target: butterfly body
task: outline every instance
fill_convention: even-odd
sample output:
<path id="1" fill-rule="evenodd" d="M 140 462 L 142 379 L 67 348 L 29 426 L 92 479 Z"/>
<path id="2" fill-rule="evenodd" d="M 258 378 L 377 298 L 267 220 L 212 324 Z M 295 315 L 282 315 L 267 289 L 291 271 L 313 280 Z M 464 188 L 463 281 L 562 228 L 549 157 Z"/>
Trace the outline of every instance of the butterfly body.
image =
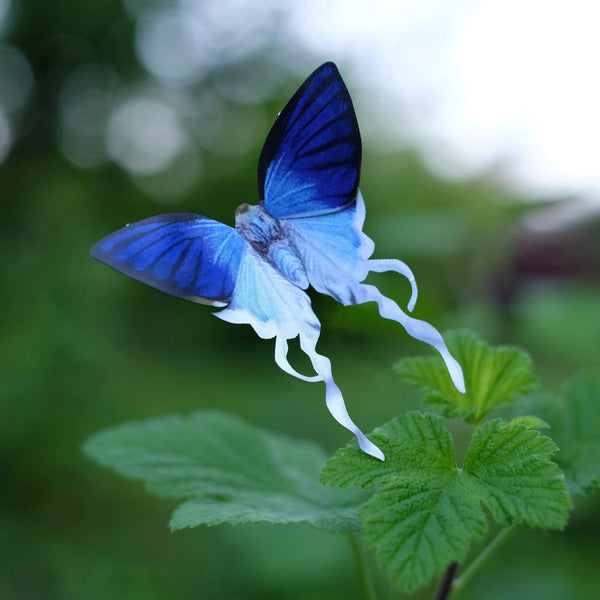
<path id="1" fill-rule="evenodd" d="M 291 245 L 283 226 L 278 219 L 271 217 L 263 207 L 259 205 L 241 204 L 235 212 L 236 230 L 261 258 L 267 262 L 284 277 L 302 289 L 306 289 L 309 284 L 305 270 L 296 250 Z"/>
<path id="2" fill-rule="evenodd" d="M 365 204 L 358 189 L 361 157 L 361 140 L 350 96 L 333 62 L 323 64 L 303 84 L 277 117 L 260 155 L 258 173 L 260 205 L 241 204 L 235 212 L 235 228 L 201 216 L 186 213 L 162 215 L 134 223 L 107 236 L 92 248 L 92 256 L 121 272 L 169 294 L 223 309 L 215 315 L 228 322 L 250 324 L 261 338 L 275 338 L 275 361 L 282 370 L 305 381 L 322 381 L 325 385 L 327 407 L 336 420 L 354 434 L 361 450 L 383 461 L 385 456 L 361 431 L 349 417 L 342 394 L 333 378 L 330 360 L 316 351 L 321 326 L 304 290 L 310 286 L 346 305 L 375 301 L 382 317 L 399 322 L 412 337 L 430 344 L 441 353 L 456 388 L 465 391 L 461 367 L 449 353 L 439 332 L 429 324 L 406 315 L 394 301 L 382 295 L 376 287 L 363 283 L 369 272 L 397 271 L 409 280 L 413 292 L 407 307 L 412 310 L 418 294 L 413 274 L 403 262 L 393 259 L 371 259 L 375 244 L 362 232 L 365 216 Z M 295 370 L 287 360 L 287 340 L 297 336 L 316 373 L 308 377 Z"/>

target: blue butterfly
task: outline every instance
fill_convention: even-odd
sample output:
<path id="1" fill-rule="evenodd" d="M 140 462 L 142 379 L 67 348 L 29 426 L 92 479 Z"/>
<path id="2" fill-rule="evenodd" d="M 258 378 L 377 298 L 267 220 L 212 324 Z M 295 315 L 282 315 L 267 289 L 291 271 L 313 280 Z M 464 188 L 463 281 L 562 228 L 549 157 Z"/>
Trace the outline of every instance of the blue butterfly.
<path id="1" fill-rule="evenodd" d="M 352 101 L 336 66 L 329 61 L 318 68 L 302 85 L 283 109 L 268 135 L 258 161 L 259 205 L 242 204 L 235 212 L 235 228 L 196 214 L 169 214 L 152 217 L 127 226 L 107 236 L 92 248 L 91 255 L 118 271 L 177 297 L 223 309 L 215 315 L 228 322 L 250 324 L 261 338 L 275 338 L 275 361 L 282 370 L 302 380 L 325 382 L 327 407 L 335 419 L 354 434 L 361 450 L 383 461 L 385 456 L 350 419 L 341 392 L 333 378 L 329 359 L 315 351 L 321 328 L 305 290 L 310 286 L 346 305 L 375 301 L 382 317 L 399 322 L 412 337 L 430 344 L 441 353 L 457 390 L 465 392 L 462 369 L 449 352 L 439 332 L 429 324 L 406 315 L 394 301 L 382 295 L 376 287 L 362 283 L 369 272 L 397 271 L 410 281 L 412 293 L 407 310 L 412 311 L 418 292 L 412 271 L 401 260 L 369 260 L 375 245 L 362 231 L 365 214 L 364 201 L 358 189 L 361 161 L 361 139 Z M 307 354 L 317 375 L 305 376 L 294 369 L 287 360 L 288 340 L 298 336 L 301 349 Z"/>

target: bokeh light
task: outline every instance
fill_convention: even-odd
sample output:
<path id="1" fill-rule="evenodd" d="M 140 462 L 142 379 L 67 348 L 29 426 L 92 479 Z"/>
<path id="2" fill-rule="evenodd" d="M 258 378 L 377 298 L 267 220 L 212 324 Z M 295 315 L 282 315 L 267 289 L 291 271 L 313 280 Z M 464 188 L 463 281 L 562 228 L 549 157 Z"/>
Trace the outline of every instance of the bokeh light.
<path id="1" fill-rule="evenodd" d="M 12 137 L 12 133 L 10 124 L 4 112 L 0 108 L 0 164 L 4 161 L 10 150 L 13 141 Z"/>
<path id="2" fill-rule="evenodd" d="M 15 11 L 12 5 L 11 0 L 0 0 L 0 36 L 6 33 L 6 31 L 9 27 L 11 22 L 11 12 Z"/>
<path id="3" fill-rule="evenodd" d="M 141 61 L 151 74 L 168 84 L 188 84 L 198 81 L 211 70 L 213 49 L 208 30 L 202 22 L 191 18 L 190 14 L 182 10 L 160 10 L 141 17 L 138 23 L 136 35 L 136 48 Z"/>
<path id="4" fill-rule="evenodd" d="M 258 51 L 265 42 L 272 27 L 273 11 L 271 2 L 255 3 L 239 0 L 223 3 L 218 0 L 207 0 L 200 2 L 189 0 L 180 2 L 175 5 L 164 3 L 153 9 L 144 9 L 138 4 L 132 7 L 137 18 L 136 39 L 136 48 L 141 61 L 149 72 L 167 85 L 184 85 L 199 81 L 216 67 L 245 59 Z"/>
<path id="5" fill-rule="evenodd" d="M 132 174 L 151 174 L 165 169 L 181 150 L 186 142 L 186 136 L 173 109 L 165 102 L 155 97 L 136 95 L 126 100 L 115 109 L 109 119 L 107 127 L 107 149 L 110 157 Z"/>
<path id="6" fill-rule="evenodd" d="M 68 159 L 80 168 L 89 168 L 101 166 L 109 160 L 105 145 L 105 130 L 118 88 L 116 75 L 108 69 L 98 64 L 90 63 L 73 70 L 63 84 L 59 96 L 59 142 L 61 150 Z"/>
<path id="7" fill-rule="evenodd" d="M 21 51 L 13 46 L 5 45 L 0 45 L 0 103 L 6 112 L 15 113 L 21 110 L 29 99 L 32 91 L 34 82 L 33 73 L 27 60 Z"/>
<path id="8" fill-rule="evenodd" d="M 163 202 L 175 201 L 188 196 L 194 192 L 203 171 L 201 154 L 196 144 L 187 142 L 164 169 L 155 173 L 139 174 L 135 175 L 133 180 L 137 187 L 147 196 Z"/>
<path id="9" fill-rule="evenodd" d="M 5 44 L 0 44 L 0 164 L 8 157 L 15 137 L 14 133 L 17 128 L 17 121 L 31 96 L 34 83 L 33 73 L 29 63 L 22 52 L 16 47 Z M 0 6 L 0 22 L 2 17 L 2 6 Z"/>

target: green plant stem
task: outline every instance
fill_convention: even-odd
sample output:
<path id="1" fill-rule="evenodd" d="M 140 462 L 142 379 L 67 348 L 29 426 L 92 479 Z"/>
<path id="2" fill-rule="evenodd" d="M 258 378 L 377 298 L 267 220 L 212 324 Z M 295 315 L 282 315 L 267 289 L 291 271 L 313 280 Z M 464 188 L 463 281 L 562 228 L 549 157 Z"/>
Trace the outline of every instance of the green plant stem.
<path id="1" fill-rule="evenodd" d="M 366 564 L 364 554 L 356 534 L 351 533 L 346 536 L 350 545 L 358 573 L 358 575 L 366 600 L 378 600 L 378 598 L 374 585 Z"/>
<path id="2" fill-rule="evenodd" d="M 469 565 L 459 577 L 455 579 L 451 587 L 453 591 L 457 591 L 465 586 L 478 569 L 480 568 L 496 549 L 499 546 L 503 543 L 514 529 L 514 527 L 508 527 L 502 529 L 489 543 L 482 551 Z"/>

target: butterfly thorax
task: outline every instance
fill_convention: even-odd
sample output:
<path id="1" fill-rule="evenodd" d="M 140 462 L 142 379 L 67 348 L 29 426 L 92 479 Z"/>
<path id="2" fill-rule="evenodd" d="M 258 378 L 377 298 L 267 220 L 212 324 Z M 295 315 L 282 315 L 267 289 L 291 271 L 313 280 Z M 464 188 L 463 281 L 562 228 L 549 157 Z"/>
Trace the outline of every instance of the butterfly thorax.
<path id="1" fill-rule="evenodd" d="M 279 220 L 271 216 L 259 205 L 251 205 L 244 203 L 235 210 L 235 227 L 238 232 L 261 258 L 267 262 L 287 280 L 303 289 L 308 288 L 308 281 L 304 267 L 300 259 L 289 243 L 282 225 Z"/>

